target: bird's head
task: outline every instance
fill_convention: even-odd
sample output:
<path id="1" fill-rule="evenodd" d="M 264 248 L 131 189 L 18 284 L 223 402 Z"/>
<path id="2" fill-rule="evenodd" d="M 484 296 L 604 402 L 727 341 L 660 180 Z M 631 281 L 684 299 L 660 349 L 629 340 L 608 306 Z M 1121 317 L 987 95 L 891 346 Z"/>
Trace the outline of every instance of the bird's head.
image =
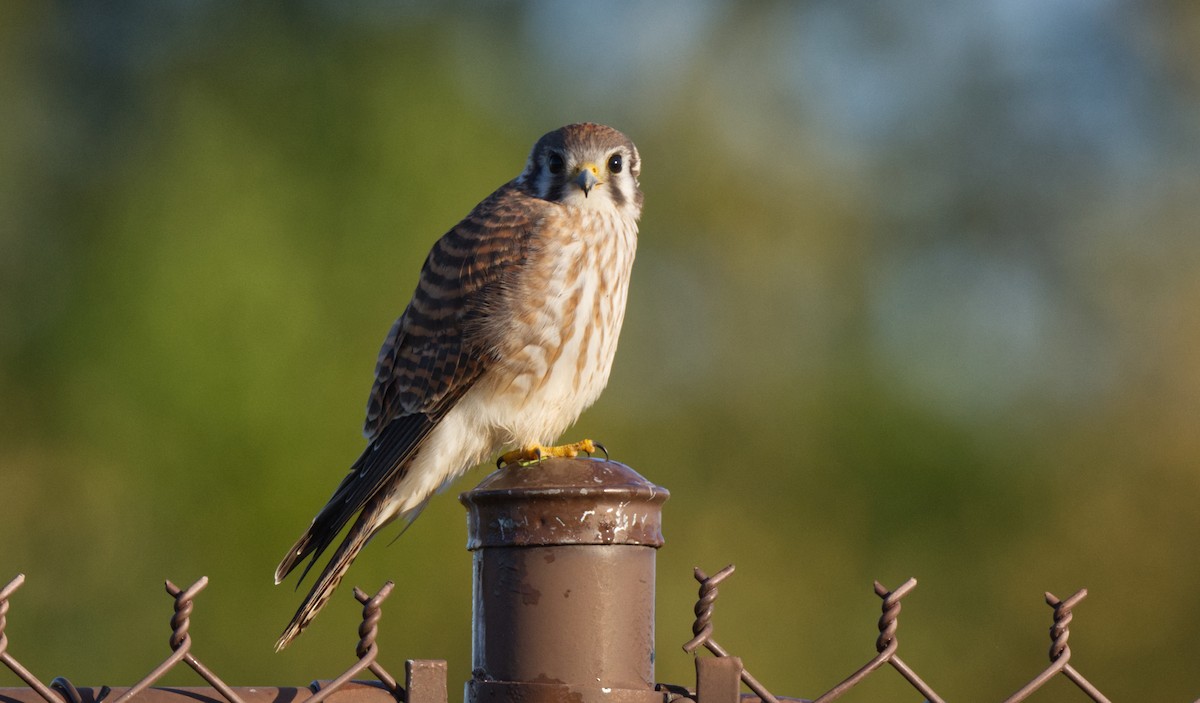
<path id="1" fill-rule="evenodd" d="M 534 145 L 525 168 L 518 180 L 532 194 L 540 198 L 583 209 L 614 210 L 638 218 L 643 200 L 638 181 L 641 165 L 636 146 L 619 131 L 599 124 L 583 123 L 568 125 L 545 135 Z"/>

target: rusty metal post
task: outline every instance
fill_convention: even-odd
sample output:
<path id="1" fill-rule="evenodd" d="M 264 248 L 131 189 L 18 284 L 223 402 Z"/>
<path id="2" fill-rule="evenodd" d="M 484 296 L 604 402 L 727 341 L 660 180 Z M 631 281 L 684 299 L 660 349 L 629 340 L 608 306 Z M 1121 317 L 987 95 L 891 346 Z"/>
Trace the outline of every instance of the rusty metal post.
<path id="1" fill-rule="evenodd" d="M 655 550 L 662 545 L 661 506 L 670 494 L 620 463 L 596 459 L 551 459 L 533 465 L 499 470 L 459 498 L 468 509 L 468 549 L 473 552 L 473 610 L 472 677 L 465 686 L 466 703 L 557 702 L 663 703 L 664 693 L 654 691 L 654 646 Z"/>

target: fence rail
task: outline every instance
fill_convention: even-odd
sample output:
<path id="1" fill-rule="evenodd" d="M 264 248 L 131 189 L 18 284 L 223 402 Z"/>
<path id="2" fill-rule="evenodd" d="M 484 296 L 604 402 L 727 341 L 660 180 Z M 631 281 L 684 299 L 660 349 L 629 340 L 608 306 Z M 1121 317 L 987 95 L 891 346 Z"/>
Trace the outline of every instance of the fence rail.
<path id="1" fill-rule="evenodd" d="M 882 600 L 874 656 L 831 689 L 812 699 L 777 697 L 714 638 L 714 609 L 719 587 L 735 570 L 732 564 L 710 576 L 697 567 L 693 575 L 700 585 L 691 637 L 682 648 L 697 659 L 694 687 L 653 682 L 653 553 L 661 543 L 659 508 L 668 494 L 622 465 L 605 460 L 545 461 L 532 476 L 490 478 L 462 498 L 471 512 L 469 545 L 476 555 L 474 672 L 466 693 L 468 703 L 541 703 L 569 698 L 580 703 L 685 703 L 826 703 L 834 701 L 888 664 L 929 703 L 944 703 L 944 699 L 899 656 L 898 622 L 903 601 L 918 585 L 911 578 L 893 590 L 875 581 L 873 590 Z M 211 703 L 319 703 L 327 699 L 341 703 L 448 703 L 446 662 L 438 660 L 406 660 L 403 684 L 380 663 L 376 638 L 383 604 L 394 586 L 390 581 L 371 597 L 356 587 L 352 594 L 362 606 L 354 663 L 332 679 L 316 681 L 306 687 L 230 687 L 196 656 L 189 631 L 195 598 L 209 584 L 206 577 L 183 589 L 166 580 L 166 591 L 173 600 L 169 655 L 138 682 L 126 688 L 78 687 L 62 676 L 45 684 L 11 653 L 6 629 L 10 600 L 26 579 L 20 573 L 0 590 L 0 662 L 27 686 L 0 689 L 0 703 Z M 1075 609 L 1088 593 L 1082 589 L 1064 600 L 1046 592 L 1045 601 L 1052 609 L 1048 665 L 1002 703 L 1026 701 L 1056 676 L 1064 676 L 1095 703 L 1108 703 L 1108 699 L 1070 663 L 1069 630 Z M 548 669 L 519 650 L 531 631 L 541 641 L 584 642 L 570 647 L 538 648 L 554 650 Z M 208 686 L 159 688 L 154 683 L 183 662 Z M 557 604 L 548 595 L 562 591 L 563 582 L 570 586 Z M 562 617 L 565 607 L 591 614 Z M 353 680 L 366 671 L 377 677 L 372 681 Z M 547 684 L 545 670 L 558 672 Z M 739 693 L 743 684 L 753 693 Z M 714 656 L 699 656 L 703 648 Z"/>

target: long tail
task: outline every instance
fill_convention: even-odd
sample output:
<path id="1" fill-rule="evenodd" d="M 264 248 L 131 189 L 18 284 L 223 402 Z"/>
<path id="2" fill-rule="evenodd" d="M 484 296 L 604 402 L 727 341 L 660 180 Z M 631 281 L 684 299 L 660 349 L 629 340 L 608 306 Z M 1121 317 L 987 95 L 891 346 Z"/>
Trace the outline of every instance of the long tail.
<path id="1" fill-rule="evenodd" d="M 421 443 L 436 423 L 437 417 L 414 414 L 394 419 L 368 446 L 352 466 L 329 500 L 279 564 L 275 572 L 275 583 L 279 583 L 307 557 L 311 556 L 300 577 L 301 581 L 351 518 L 357 517 L 277 643 L 277 651 L 287 646 L 312 620 L 328 600 L 357 555 L 375 533 L 396 517 L 402 517 L 410 521 L 419 513 L 419 505 L 397 516 L 393 502 L 402 495 L 397 493 L 411 467 L 411 461 Z"/>
<path id="2" fill-rule="evenodd" d="M 282 650 L 312 621 L 327 602 L 358 554 L 377 530 L 383 526 L 377 521 L 385 501 L 380 497 L 375 497 L 365 506 L 341 543 L 333 554 L 276 644 L 276 651 Z M 288 554 L 296 554 L 295 549 Z"/>

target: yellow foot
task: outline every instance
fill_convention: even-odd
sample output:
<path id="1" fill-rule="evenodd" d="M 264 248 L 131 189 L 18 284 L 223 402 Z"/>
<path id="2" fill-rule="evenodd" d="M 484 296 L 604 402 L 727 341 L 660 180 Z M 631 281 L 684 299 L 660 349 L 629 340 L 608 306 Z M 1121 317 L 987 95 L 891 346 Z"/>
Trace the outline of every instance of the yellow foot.
<path id="1" fill-rule="evenodd" d="M 496 463 L 497 469 L 514 464 L 525 465 L 537 462 L 549 457 L 575 457 L 582 453 L 592 455 L 599 449 L 608 460 L 608 450 L 601 444 L 588 439 L 565 445 L 548 447 L 536 443 L 505 453 L 498 458 Z"/>

